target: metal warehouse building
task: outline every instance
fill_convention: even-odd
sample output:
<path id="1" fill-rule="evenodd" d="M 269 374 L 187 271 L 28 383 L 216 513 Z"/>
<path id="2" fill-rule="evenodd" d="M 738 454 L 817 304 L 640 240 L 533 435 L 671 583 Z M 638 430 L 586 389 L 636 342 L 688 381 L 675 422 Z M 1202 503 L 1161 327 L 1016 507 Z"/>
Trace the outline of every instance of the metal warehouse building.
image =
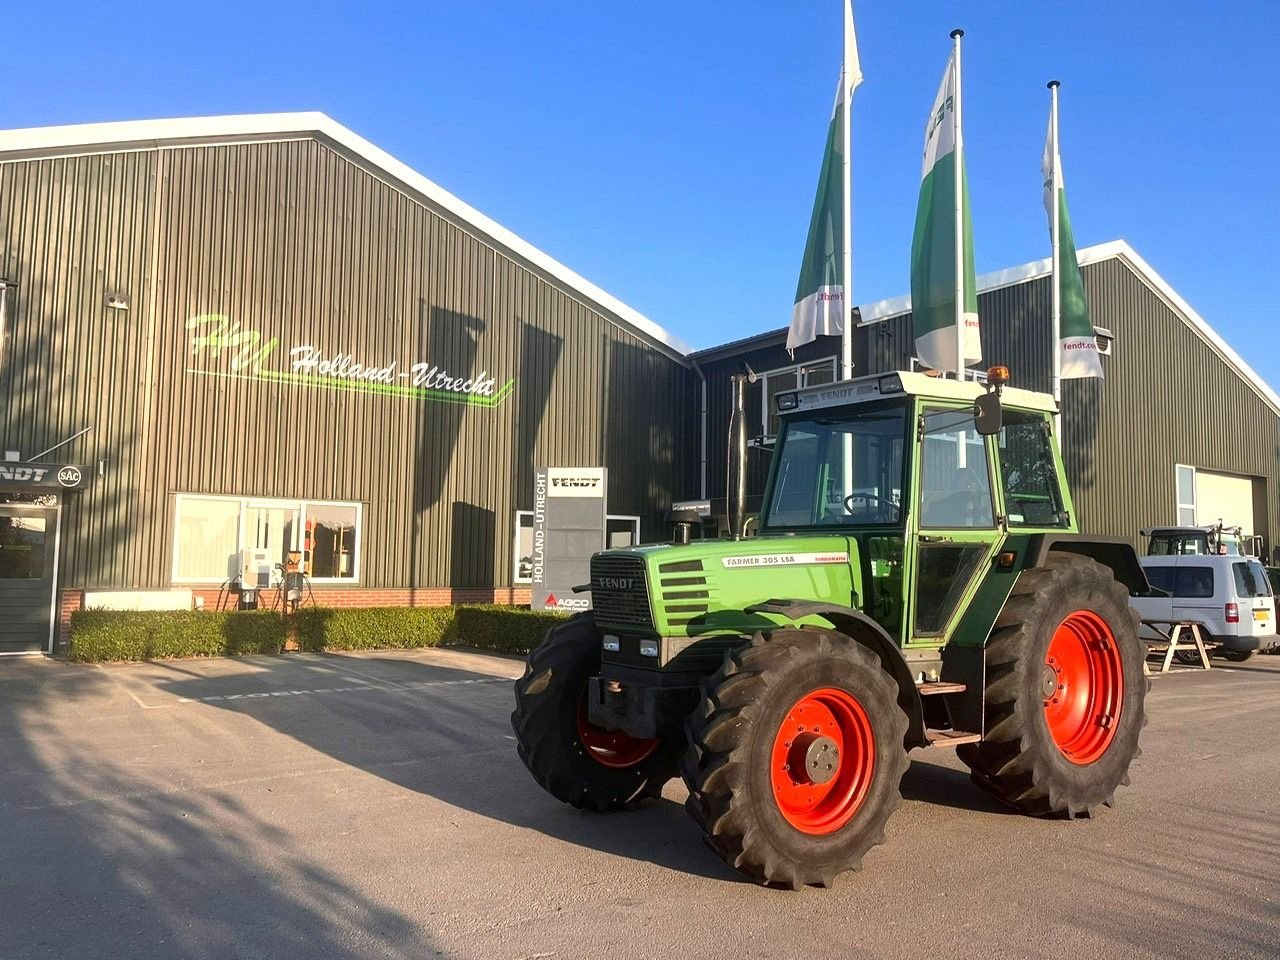
<path id="1" fill-rule="evenodd" d="M 784 330 L 695 353 L 675 337 L 350 131 L 318 113 L 75 126 L 0 133 L 0 653 L 55 650 L 59 624 L 82 605 L 227 604 L 230 561 L 241 548 L 307 556 L 311 602 L 359 605 L 526 601 L 535 466 L 607 466 L 610 545 L 664 537 L 673 503 L 710 499 L 712 517 L 723 512 L 731 375 L 747 363 L 762 375 L 749 395 L 754 434 L 767 439 L 776 392 L 835 378 L 838 342 L 825 338 L 788 357 Z M 1280 400 L 1132 249 L 1119 242 L 1081 251 L 1093 319 L 1107 333 L 1106 381 L 1065 383 L 1065 453 L 1082 526 L 1088 531 L 1132 537 L 1147 524 L 1226 519 L 1276 542 Z M 984 357 L 1010 365 L 1016 386 L 1049 389 L 1048 261 L 981 278 Z M 857 373 L 907 368 L 912 364 L 909 302 L 865 305 L 854 342 Z M 762 494 L 768 455 L 752 453 L 750 492 Z"/>
<path id="2" fill-rule="evenodd" d="M 301 114 L 48 128 L 0 134 L 0 280 L 5 281 L 0 369 L 0 651 L 50 650 L 59 616 L 106 591 L 187 588 L 207 607 L 223 601 L 229 555 L 249 546 L 309 554 L 314 595 L 321 603 L 384 604 L 527 600 L 518 565 L 536 463 L 608 466 L 612 541 L 655 535 L 674 492 L 696 484 L 696 424 L 684 415 L 697 378 L 682 342 L 372 145 L 320 114 Z"/>

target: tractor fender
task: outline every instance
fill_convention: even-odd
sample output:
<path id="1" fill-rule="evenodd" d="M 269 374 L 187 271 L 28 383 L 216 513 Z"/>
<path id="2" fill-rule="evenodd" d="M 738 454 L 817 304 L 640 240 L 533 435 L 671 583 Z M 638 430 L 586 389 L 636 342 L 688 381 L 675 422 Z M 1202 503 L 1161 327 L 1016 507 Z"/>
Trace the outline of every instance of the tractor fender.
<path id="1" fill-rule="evenodd" d="M 910 667 L 893 639 L 875 620 L 858 610 L 832 603 L 797 600 L 771 600 L 748 608 L 748 612 L 773 614 L 796 620 L 811 616 L 819 616 L 829 621 L 835 629 L 877 654 L 885 671 L 894 679 L 899 688 L 898 703 L 908 718 L 908 728 L 905 738 L 906 749 L 926 746 L 930 742 L 926 739 L 923 706 Z"/>
<path id="2" fill-rule="evenodd" d="M 1123 538 L 1080 534 L 1046 534 L 1033 537 L 1029 545 L 1027 556 L 1031 566 L 1042 566 L 1050 552 L 1071 553 L 1088 557 L 1110 569 L 1117 580 L 1127 588 L 1131 596 L 1144 596 L 1150 593 L 1151 587 L 1131 542 Z"/>

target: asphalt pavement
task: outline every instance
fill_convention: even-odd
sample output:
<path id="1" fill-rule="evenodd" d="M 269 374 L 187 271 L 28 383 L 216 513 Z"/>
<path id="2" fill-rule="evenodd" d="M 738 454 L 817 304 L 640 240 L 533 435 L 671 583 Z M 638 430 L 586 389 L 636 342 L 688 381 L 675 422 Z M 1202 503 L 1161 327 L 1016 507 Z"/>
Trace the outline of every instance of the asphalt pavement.
<path id="1" fill-rule="evenodd" d="M 1183 667 L 1154 679 L 1143 749 L 1117 807 L 1088 822 L 1037 821 L 1008 813 L 973 787 L 952 752 L 917 751 L 885 843 L 830 890 L 776 891 L 746 883 L 707 850 L 683 809 L 684 787 L 673 781 L 659 800 L 633 812 L 597 816 L 572 810 L 539 790 L 516 757 L 508 719 L 519 661 L 454 650 L 90 666 L 21 659 L 0 660 L 0 959 L 161 958 L 515 958 L 862 957 L 1276 958 L 1280 944 L 1280 655 L 1205 671 Z"/>

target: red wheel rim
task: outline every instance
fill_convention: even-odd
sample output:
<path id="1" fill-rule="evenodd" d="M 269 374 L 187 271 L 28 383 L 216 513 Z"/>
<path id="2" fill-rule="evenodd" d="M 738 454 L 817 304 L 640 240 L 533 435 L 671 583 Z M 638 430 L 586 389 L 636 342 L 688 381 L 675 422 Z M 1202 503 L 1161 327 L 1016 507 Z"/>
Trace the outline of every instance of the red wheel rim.
<path id="1" fill-rule="evenodd" d="M 845 826 L 854 816 L 866 798 L 873 776 L 875 763 L 875 739 L 869 717 L 857 699 L 847 691 L 830 688 L 810 692 L 792 706 L 781 723 L 772 748 L 770 768 L 772 788 L 777 806 L 788 823 L 801 832 L 818 835 L 833 833 Z"/>
<path id="2" fill-rule="evenodd" d="M 1105 754 L 1115 737 L 1123 703 L 1124 673 L 1118 647 L 1113 634 L 1105 620 L 1092 611 L 1080 610 L 1069 615 L 1057 628 L 1048 649 L 1042 677 L 1042 690 L 1046 720 L 1055 744 L 1070 762 L 1081 765 L 1092 763 Z"/>
<path id="3" fill-rule="evenodd" d="M 651 755 L 659 747 L 660 739 L 634 738 L 621 731 L 610 731 L 592 724 L 588 720 L 585 694 L 577 711 L 576 723 L 579 740 L 591 758 L 605 767 L 620 769 L 636 765 Z"/>

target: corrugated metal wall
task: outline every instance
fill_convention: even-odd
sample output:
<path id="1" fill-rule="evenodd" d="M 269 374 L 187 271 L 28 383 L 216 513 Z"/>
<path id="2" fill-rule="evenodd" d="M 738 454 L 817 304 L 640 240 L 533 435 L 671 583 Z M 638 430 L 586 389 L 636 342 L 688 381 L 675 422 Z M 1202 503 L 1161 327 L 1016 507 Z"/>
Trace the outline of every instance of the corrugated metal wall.
<path id="1" fill-rule="evenodd" d="M 1115 338 L 1112 356 L 1103 359 L 1106 380 L 1065 380 L 1063 397 L 1064 453 L 1068 474 L 1083 530 L 1128 538 L 1141 547 L 1138 531 L 1145 525 L 1177 522 L 1174 463 L 1255 478 L 1255 516 L 1269 548 L 1280 542 L 1280 514 L 1273 504 L 1280 487 L 1280 418 L 1216 351 L 1122 260 L 1110 259 L 1082 268 L 1094 324 L 1111 330 Z M 1012 369 L 1014 385 L 1047 393 L 1051 388 L 1050 280 L 1046 277 L 986 292 L 979 296 L 985 364 L 1004 363 Z M 859 327 L 854 341 L 856 370 L 866 374 L 906 368 L 914 351 L 910 314 Z M 710 396 L 728 395 L 727 377 L 737 358 L 719 356 L 707 365 Z M 752 364 L 761 369 L 789 363 L 780 344 L 762 349 L 747 343 Z M 727 438 L 727 406 L 710 417 L 710 449 L 723 451 Z M 756 455 L 750 493 L 763 493 L 765 458 Z"/>
<path id="2" fill-rule="evenodd" d="M 610 466 L 610 512 L 641 515 L 648 536 L 660 532 L 662 514 L 697 470 L 697 426 L 682 405 L 697 377 L 691 371 L 538 275 L 325 145 L 309 140 L 228 144 L 0 164 L 0 267 L 20 284 L 14 371 L 6 379 L 0 436 L 30 452 L 93 423 L 89 444 L 72 450 L 77 460 L 106 459 L 107 473 L 68 515 L 65 584 L 92 587 L 161 586 L 170 580 L 174 492 L 364 501 L 363 572 L 364 586 L 498 586 L 510 584 L 514 509 L 531 507 L 534 463 Z M 458 375 L 516 378 L 512 394 L 495 409 L 191 374 L 187 319 L 210 313 L 280 341 L 279 352 L 300 344 L 380 362 L 428 360 Z M 104 287 L 124 291 L 132 300 L 127 313 L 103 308 Z"/>

